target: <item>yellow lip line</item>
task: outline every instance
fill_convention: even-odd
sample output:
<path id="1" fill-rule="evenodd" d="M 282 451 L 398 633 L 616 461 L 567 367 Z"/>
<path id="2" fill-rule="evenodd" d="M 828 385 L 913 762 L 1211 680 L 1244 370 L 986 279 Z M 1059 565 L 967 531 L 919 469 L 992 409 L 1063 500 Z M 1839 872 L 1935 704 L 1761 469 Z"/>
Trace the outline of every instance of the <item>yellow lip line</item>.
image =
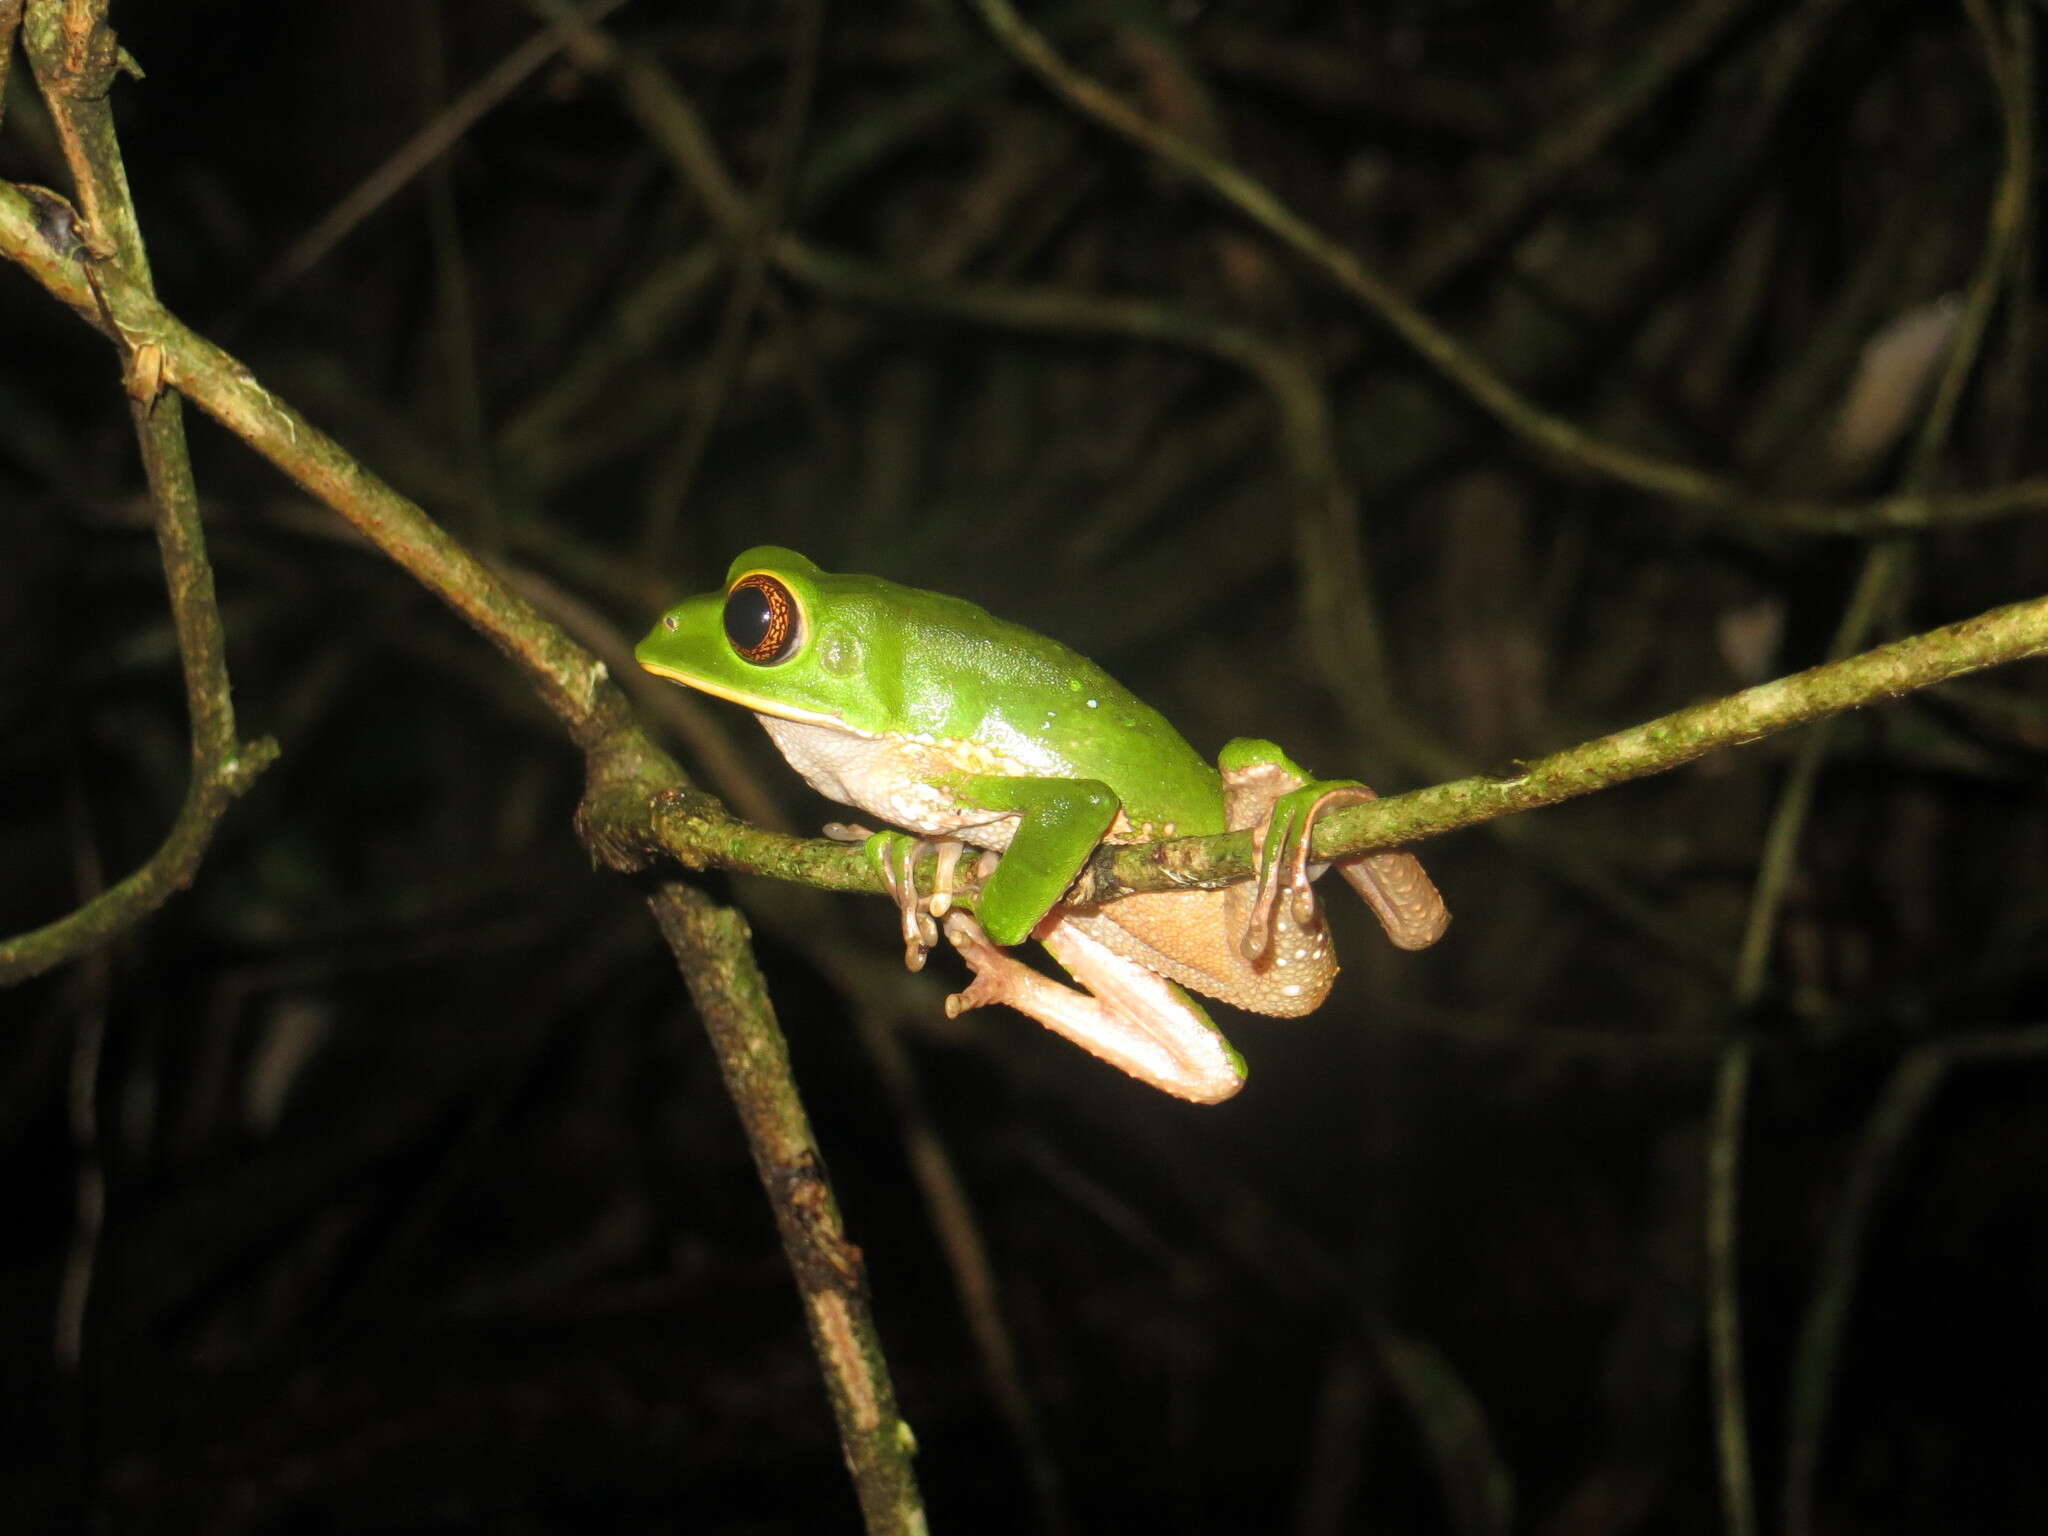
<path id="1" fill-rule="evenodd" d="M 851 730 L 842 720 L 828 713 L 805 710 L 738 691 L 655 663 L 641 661 L 644 670 L 682 685 L 740 705 L 757 712 L 795 721 L 827 726 L 842 730 Z"/>

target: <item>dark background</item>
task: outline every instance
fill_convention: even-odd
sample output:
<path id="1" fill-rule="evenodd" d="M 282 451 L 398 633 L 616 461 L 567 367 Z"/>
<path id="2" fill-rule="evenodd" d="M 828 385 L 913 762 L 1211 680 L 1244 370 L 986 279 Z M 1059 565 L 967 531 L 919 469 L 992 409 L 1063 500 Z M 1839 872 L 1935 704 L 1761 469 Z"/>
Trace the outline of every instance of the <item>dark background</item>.
<path id="1" fill-rule="evenodd" d="M 1533 1531 L 1555 1536 L 1723 1529 L 1707 1358 L 1706 1172 L 1717 1070 L 1730 1041 L 1753 1044 L 1739 1230 L 1749 1437 L 1765 1529 L 1779 1528 L 1795 1389 L 1827 1391 L 1814 1530 L 2048 1529 L 2044 1352 L 2048 703 L 2038 662 L 1862 713 L 1834 736 L 1759 1001 L 1734 1007 L 1734 959 L 1796 736 L 1423 850 L 1458 919 L 1436 951 L 1395 955 L 1348 899 L 1333 915 L 1348 969 L 1328 1007 L 1294 1023 L 1223 1015 L 1253 1077 L 1226 1107 L 1171 1103 L 1004 1012 L 943 1020 L 957 965 L 905 975 L 886 907 L 737 880 L 856 1243 L 861 1245 L 936 1530 Z M 1296 257 L 1009 66 L 969 13 L 933 0 L 830 6 L 804 113 L 787 109 L 807 12 L 789 3 L 629 4 L 609 29 L 693 102 L 742 190 L 775 189 L 787 229 L 897 275 L 1143 298 L 1252 329 L 1321 378 L 1389 653 L 1384 730 L 1304 637 L 1297 485 L 1261 389 L 1202 351 L 869 306 L 772 267 L 735 321 L 746 265 L 623 106 L 616 78 L 557 56 L 301 274 L 278 266 L 317 219 L 536 26 L 512 0 L 116 3 L 112 17 L 149 77 L 115 87 L 130 177 L 165 301 L 550 606 L 629 636 L 755 541 L 969 597 L 1091 653 L 1210 751 L 1244 733 L 1389 790 L 1533 756 L 1823 658 L 1864 547 L 1679 507 L 1517 443 Z M 682 987 L 629 881 L 593 873 L 571 830 L 580 763 L 495 651 L 230 438 L 192 418 L 242 729 L 278 736 L 284 756 L 226 819 L 193 888 L 104 954 L 1 995 L 0 1453 L 14 1528 L 232 1532 L 850 1529 L 856 1513 L 768 1214 Z M 1239 165 L 1405 290 L 1534 399 L 1600 433 L 1769 490 L 1868 495 L 1899 483 L 1900 437 L 1849 453 L 1835 428 L 1865 341 L 1972 282 L 2001 158 L 1997 100 L 1966 8 L 1941 2 L 1228 4 L 1037 6 L 1066 56 Z M 115 357 L 26 279 L 0 277 L 0 926 L 37 925 L 144 860 L 177 811 L 188 750 L 174 644 Z M 2041 470 L 2031 230 L 1936 478 L 1970 488 Z M 2025 516 L 1916 538 L 1879 639 L 2048 589 L 2048 537 Z M 976 1349 L 912 1149 L 937 1147 L 967 1194 L 1016 1352 L 1009 1414 Z M 687 767 L 747 814 L 810 829 L 829 817 L 735 710 L 670 736 Z M 61 160 L 17 64 L 0 172 L 61 187 Z M 1854 1280 L 1836 1364 L 1799 1364 L 1825 1274 Z M 91 1262 L 79 1369 L 55 1363 L 64 1273 Z M 1681 23 L 1701 39 L 1647 94 L 1624 94 Z M 67 1084 L 91 1070 L 99 1133 L 82 1155 Z M 95 1165 L 105 1172 L 104 1230 L 80 1224 Z M 648 509 L 665 505 L 675 534 L 650 562 Z M 1553 137 L 1607 103 L 1612 123 L 1579 141 Z"/>

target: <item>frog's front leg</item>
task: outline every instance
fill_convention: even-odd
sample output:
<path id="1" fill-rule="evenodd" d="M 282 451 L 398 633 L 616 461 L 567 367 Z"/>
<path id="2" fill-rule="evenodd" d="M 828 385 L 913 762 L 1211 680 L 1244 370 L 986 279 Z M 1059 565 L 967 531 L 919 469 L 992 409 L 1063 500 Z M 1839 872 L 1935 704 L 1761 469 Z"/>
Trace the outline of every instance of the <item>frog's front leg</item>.
<path id="1" fill-rule="evenodd" d="M 996 945 L 1020 944 L 1064 895 L 1117 818 L 1122 803 L 1108 785 L 1093 779 L 963 775 L 949 785 L 960 805 L 995 817 L 1009 826 L 1001 862 L 985 880 L 973 903 L 981 925 Z"/>
<path id="2" fill-rule="evenodd" d="M 1228 743 L 1218 761 L 1224 780 L 1228 826 L 1252 829 L 1258 873 L 1241 947 L 1246 959 L 1258 963 L 1284 935 L 1291 942 L 1320 928 L 1321 919 L 1312 884 L 1325 867 L 1310 864 L 1309 849 L 1315 824 L 1330 807 L 1378 798 L 1370 788 L 1354 781 L 1317 781 L 1270 742 L 1242 738 Z M 1336 861 L 1335 867 L 1370 906 L 1392 942 L 1405 950 L 1427 947 L 1443 935 L 1450 915 L 1438 891 L 1412 853 L 1382 851 Z"/>
<path id="3" fill-rule="evenodd" d="M 967 813 L 958 826 L 988 843 L 991 829 L 1002 829 L 993 844 L 1007 849 L 993 873 L 985 868 L 973 905 L 987 934 L 999 945 L 1020 944 L 1065 892 L 1119 813 L 1120 801 L 1107 786 L 1096 780 L 959 774 L 945 783 L 953 802 Z M 934 919 L 946 917 L 954 898 L 953 876 L 964 845 L 956 838 L 919 837 L 889 830 L 876 833 L 834 823 L 825 832 L 842 840 L 865 838 L 865 854 L 897 906 L 901 918 L 907 968 L 918 971 L 938 936 Z M 928 902 L 920 900 L 913 875 L 916 859 L 936 848 L 935 888 Z"/>
<path id="4" fill-rule="evenodd" d="M 827 835 L 843 841 L 862 840 L 869 865 L 875 869 L 899 912 L 905 946 L 905 967 L 915 973 L 923 968 L 928 951 L 938 943 L 937 919 L 949 913 L 955 892 L 954 877 L 965 846 L 960 840 L 924 838 L 893 831 L 870 832 L 855 826 L 834 823 L 824 828 Z M 921 899 L 915 883 L 915 863 L 927 851 L 935 851 L 932 894 Z"/>
<path id="5" fill-rule="evenodd" d="M 956 910 L 945 918 L 945 933 L 975 974 L 969 987 L 946 1000 L 949 1017 L 992 1003 L 1012 1007 L 1153 1088 L 1197 1103 L 1215 1103 L 1234 1095 L 1246 1080 L 1245 1062 L 1199 1006 L 1173 982 L 1116 954 L 1074 925 L 1056 908 L 1033 933 L 1085 991 L 1079 991 L 1044 976 L 993 943 L 974 916 Z"/>

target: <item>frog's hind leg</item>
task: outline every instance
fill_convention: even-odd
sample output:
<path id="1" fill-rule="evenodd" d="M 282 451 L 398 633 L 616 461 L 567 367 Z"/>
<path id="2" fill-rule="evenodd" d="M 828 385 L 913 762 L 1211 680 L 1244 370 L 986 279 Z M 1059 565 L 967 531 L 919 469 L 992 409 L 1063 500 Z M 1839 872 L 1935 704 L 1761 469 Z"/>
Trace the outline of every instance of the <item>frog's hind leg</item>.
<path id="1" fill-rule="evenodd" d="M 1247 960 L 1258 965 L 1283 941 L 1321 934 L 1322 922 L 1312 885 L 1327 867 L 1310 861 L 1309 849 L 1316 822 L 1332 807 L 1378 798 L 1370 788 L 1353 780 L 1317 781 L 1271 742 L 1245 738 L 1229 742 L 1218 759 L 1224 782 L 1227 826 L 1252 829 L 1257 872 L 1240 946 Z M 1335 867 L 1370 906 L 1393 944 L 1405 949 L 1425 948 L 1442 936 L 1449 922 L 1448 908 L 1414 855 L 1388 849 L 1337 861 Z"/>
<path id="2" fill-rule="evenodd" d="M 1403 850 L 1384 850 L 1336 861 L 1332 866 L 1369 905 L 1391 942 L 1401 949 L 1418 950 L 1432 945 L 1445 933 L 1451 917 L 1439 892 L 1416 856 Z M 1310 885 L 1319 870 L 1306 859 L 1315 824 L 1328 808 L 1379 798 L 1374 791 L 1361 783 L 1329 783 L 1302 814 L 1298 835 L 1294 842 L 1286 882 L 1296 894 L 1297 908 L 1305 902 L 1314 910 Z"/>
<path id="3" fill-rule="evenodd" d="M 1150 1086 L 1192 1102 L 1215 1103 L 1234 1095 L 1246 1079 L 1243 1061 L 1198 1005 L 1177 985 L 1120 957 L 1056 914 L 1036 931 L 1042 943 L 1087 992 L 1081 992 L 1046 977 L 995 945 L 970 914 L 956 910 L 945 917 L 945 933 L 975 973 L 971 985 L 946 1001 L 948 1016 L 955 1017 L 969 1009 L 999 1003 L 1013 1008 Z M 1159 1027 L 1150 1021 L 1172 1018 L 1176 1027 Z"/>
<path id="4" fill-rule="evenodd" d="M 1371 907 L 1391 942 L 1402 949 L 1417 950 L 1433 945 L 1445 932 L 1451 919 L 1445 901 L 1415 855 L 1402 851 L 1384 851 L 1338 862 L 1334 867 Z"/>

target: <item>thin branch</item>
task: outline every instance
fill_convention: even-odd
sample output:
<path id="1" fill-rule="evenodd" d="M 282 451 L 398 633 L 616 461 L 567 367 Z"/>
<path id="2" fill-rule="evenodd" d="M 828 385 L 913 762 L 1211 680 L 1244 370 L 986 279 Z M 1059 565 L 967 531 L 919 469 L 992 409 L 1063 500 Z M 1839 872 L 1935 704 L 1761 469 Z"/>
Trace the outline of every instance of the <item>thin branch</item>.
<path id="1" fill-rule="evenodd" d="M 1473 776 L 1348 808 L 1327 816 L 1316 828 L 1314 855 L 1323 860 L 1416 843 L 1428 837 L 1563 801 L 1688 764 L 1704 756 L 1990 667 L 2048 653 L 2048 597 L 2024 601 L 1654 719 L 1527 763 L 1511 774 Z M 646 854 L 666 854 L 693 868 L 723 867 L 841 891 L 882 892 L 858 847 L 759 831 L 733 819 L 709 796 L 671 795 L 647 822 Z M 1219 887 L 1251 875 L 1249 832 L 1100 848 L 1069 893 L 1069 900 L 1094 904 L 1137 892 Z"/>
<path id="2" fill-rule="evenodd" d="M 189 886 L 227 807 L 277 755 L 276 742 L 266 737 L 247 746 L 239 756 L 215 763 L 207 778 L 195 778 L 172 828 L 147 862 L 83 906 L 49 924 L 0 940 L 0 987 L 18 983 L 101 946 L 161 907 L 171 896 Z"/>
<path id="3" fill-rule="evenodd" d="M 465 238 L 451 162 L 441 155 L 424 167 L 425 212 L 438 310 L 433 329 L 442 361 L 443 380 L 452 431 L 467 477 L 481 490 L 473 500 L 468 531 L 483 549 L 501 554 L 504 544 L 503 500 L 493 488 L 496 477 L 489 449 L 485 392 L 481 378 L 477 304 L 465 252 Z M 429 117 L 444 106 L 447 94 L 445 16 L 443 6 L 428 3 L 414 9 L 414 35 L 422 116 Z"/>
<path id="4" fill-rule="evenodd" d="M 4 122 L 4 113 L 7 87 L 14 50 L 14 40 L 20 25 L 24 0 L 0 0 L 0 122 Z"/>
<path id="5" fill-rule="evenodd" d="M 642 562 L 651 569 L 667 567 L 675 526 L 689 498 L 743 362 L 753 323 L 766 291 L 769 245 L 783 216 L 794 167 L 807 130 L 817 79 L 826 19 L 825 0 L 802 0 L 767 170 L 749 215 L 745 240 L 732 251 L 733 277 L 711 356 L 704 369 L 699 399 L 676 450 L 664 460 L 653 477 L 641 544 Z"/>
<path id="6" fill-rule="evenodd" d="M 2048 597 L 2027 600 L 1663 716 L 1525 764 L 1513 775 L 1471 777 L 1336 812 L 1318 825 L 1313 851 L 1319 859 L 1399 845 L 1505 815 L 1557 803 L 1636 778 L 1667 771 L 1706 755 L 2005 662 L 2048 654 Z M 1248 872 L 1249 834 L 1223 836 L 1099 852 L 1089 874 L 1108 866 L 1127 889 L 1168 889 L 1186 885 L 1198 862 L 1180 855 L 1195 844 L 1230 845 L 1227 856 L 1199 861 L 1204 875 Z"/>
<path id="7" fill-rule="evenodd" d="M 1804 534 L 1868 535 L 2003 516 L 2048 507 L 2048 477 L 2037 477 L 1982 492 L 1959 495 L 1909 493 L 1857 504 L 1762 496 L 1724 477 L 1610 441 L 1532 403 L 1414 305 L 1387 279 L 1292 210 L 1263 184 L 1144 116 L 1116 94 L 1069 65 L 1005 0 L 971 0 L 1001 44 L 1075 109 L 1178 168 L 1295 252 L 1360 303 L 1456 388 L 1530 446 L 1670 501 Z"/>
<path id="8" fill-rule="evenodd" d="M 1583 166 L 1660 97 L 1684 72 L 1696 64 L 1749 7 L 1752 0 L 1696 0 L 1693 5 L 1666 20 L 1576 114 L 1542 135 L 1492 182 L 1495 189 L 1477 209 L 1441 220 L 1436 234 L 1408 263 L 1406 277 L 1411 292 L 1430 292 L 1470 271 L 1487 251 L 1525 225 L 1569 174 Z"/>
<path id="9" fill-rule="evenodd" d="M 89 281 L 69 252 L 49 243 L 38 221 L 43 210 L 13 187 L 0 183 L 0 250 L 90 323 L 111 329 L 131 350 L 160 358 L 162 377 L 343 517 L 502 650 L 586 754 L 591 779 L 578 827 L 594 854 L 619 869 L 638 868 L 649 843 L 650 808 L 662 797 L 684 795 L 680 771 L 642 733 L 603 664 L 538 613 L 416 506 L 377 479 L 295 411 L 265 390 L 238 361 L 179 322 L 142 287 L 111 265 Z M 650 900 L 709 1029 L 806 1299 L 813 1343 L 830 1387 L 847 1457 L 872 1532 L 922 1532 L 923 1519 L 910 1469 L 911 1440 L 895 1409 L 854 1250 L 846 1241 L 740 918 L 672 881 Z M 0 947 L 0 979 L 8 975 L 9 951 Z"/>
<path id="10" fill-rule="evenodd" d="M 87 1317 L 100 1264 L 106 1212 L 106 1176 L 99 1113 L 99 1083 L 112 995 L 111 953 L 103 945 L 88 953 L 72 976 L 77 1002 L 66 1109 L 75 1168 L 72 1230 L 53 1318 L 53 1356 L 61 1372 L 75 1376 L 84 1357 Z M 83 905 L 104 887 L 104 874 L 93 836 L 79 772 L 73 766 L 66 788 L 66 818 L 72 826 L 74 877 Z"/>
<path id="11" fill-rule="evenodd" d="M 177 397 L 162 391 L 161 352 L 145 334 L 112 321 L 112 339 L 122 354 L 136 436 L 153 498 L 157 537 L 180 654 L 191 730 L 191 775 L 182 809 L 162 844 L 143 866 L 57 921 L 0 942 L 0 985 L 24 979 L 101 944 L 149 914 L 191 881 L 228 806 L 277 755 L 275 741 L 242 742 L 237 734 L 221 626 Z M 65 252 L 36 239 L 37 252 L 71 281 L 74 305 L 101 312 L 109 286 L 131 292 L 142 305 L 153 306 L 148 262 L 126 182 L 108 99 L 115 75 L 127 62 L 105 21 L 105 0 L 34 0 L 27 11 L 22 38 L 72 174 L 84 223 L 67 222 Z M 44 213 L 62 203 L 45 193 Z M 0 46 L 12 42 L 0 24 Z M 16 198 L 11 211 L 33 206 Z"/>
<path id="12" fill-rule="evenodd" d="M 134 349 L 149 345 L 160 351 L 165 380 L 319 500 L 331 507 L 510 657 L 534 685 L 542 701 L 581 746 L 597 745 L 630 716 L 601 664 L 506 588 L 500 579 L 417 506 L 392 490 L 283 401 L 264 389 L 241 362 L 187 327 L 117 269 L 97 273 L 97 291 L 111 323 Z M 12 187 L 0 186 L 0 251 L 93 325 L 103 324 L 95 293 L 78 264 L 44 240 L 37 227 L 34 206 Z"/>
<path id="13" fill-rule="evenodd" d="M 1850 1178 L 1826 1238 L 1811 1297 L 1801 1321 L 1788 1402 L 1788 1442 L 1782 1520 L 1783 1536 L 1808 1536 L 1835 1375 L 1855 1305 L 1857 1280 L 1879 1201 L 1914 1130 L 1952 1068 L 1992 1062 L 2038 1063 L 2048 1055 L 2048 1025 L 2028 1029 L 1974 1034 L 1928 1043 L 1909 1052 L 1894 1070 L 1865 1125 L 1853 1160 Z"/>
<path id="14" fill-rule="evenodd" d="M 741 916 L 680 882 L 665 881 L 648 898 L 656 922 L 678 961 L 718 1059 L 730 1095 L 739 1109 L 761 1183 L 770 1201 L 828 1391 L 870 1536 L 921 1536 L 927 1527 L 911 1466 L 912 1436 L 899 1414 L 869 1302 L 862 1254 L 846 1237 L 818 1145 L 794 1088 L 788 1054 Z"/>
<path id="15" fill-rule="evenodd" d="M 774 155 L 758 206 L 748 201 L 722 159 L 705 120 L 662 67 L 643 52 L 623 48 L 599 25 L 568 10 L 566 0 L 525 0 L 530 9 L 560 21 L 578 60 L 590 69 L 610 72 L 617 81 L 623 101 L 648 140 L 664 153 L 698 197 L 719 233 L 735 274 L 712 357 L 693 391 L 694 426 L 653 489 L 643 544 L 643 561 L 653 566 L 708 443 L 710 430 L 737 375 L 751 316 L 765 308 L 795 359 L 805 356 L 800 327 L 777 289 L 766 281 L 766 249 L 790 190 L 795 150 L 807 125 L 822 44 L 823 0 L 817 0 L 803 16 L 785 94 Z M 839 437 L 814 377 L 799 365 L 798 382 L 827 439 Z M 590 355 L 607 378 L 616 371 L 617 359 L 607 352 Z"/>
<path id="16" fill-rule="evenodd" d="M 1747 1041 L 1735 1041 L 1723 1054 L 1717 1078 L 1708 1154 L 1705 1248 L 1708 1284 L 1708 1338 L 1723 1514 L 1727 1536 L 1755 1536 L 1757 1524 L 1744 1391 L 1740 1293 L 1739 1202 L 1742 1137 L 1752 1053 Z"/>
<path id="17" fill-rule="evenodd" d="M 255 286 L 254 305 L 266 305 L 324 259 L 360 225 L 446 153 L 482 118 L 568 45 L 568 24 L 559 22 L 529 36 L 482 77 L 451 102 L 328 211 L 277 260 Z M 590 0 L 582 13 L 585 20 L 598 20 L 618 9 L 627 0 Z"/>
<path id="18" fill-rule="evenodd" d="M 1813 1494 L 1836 1362 L 1854 1297 L 1855 1274 L 1878 1193 L 1912 1126 L 1952 1064 L 1988 1044 L 1991 1057 L 2039 1050 L 2039 1032 L 2033 1035 L 1922 1047 L 1902 1061 L 1870 1121 L 1802 1328 L 1791 1387 L 1783 1516 L 1786 1536 L 1803 1536 L 1810 1526 Z M 1991 314 L 2017 263 L 2033 172 L 2032 100 L 2025 88 L 2028 67 L 2016 59 L 2032 46 L 2024 4 L 2011 5 L 2012 36 L 2005 36 L 1988 0 L 1962 0 L 1978 38 L 1998 101 L 2004 136 L 2004 166 L 1987 220 L 1986 247 L 1948 358 L 1906 471 L 1907 488 L 1915 490 L 1932 481 L 1964 388 L 1979 357 Z M 1760 890 L 1779 895 L 1826 742 L 1819 735 L 1802 753 L 1772 829 L 1775 858 L 1766 858 Z M 1895 574 L 1899 556 L 1890 548 L 1871 551 L 1838 642 L 1859 643 Z M 1764 934 L 1776 908 L 1775 899 L 1753 912 L 1744 972 L 1760 986 Z M 1790 824 L 1781 843 L 1779 823 Z"/>
<path id="19" fill-rule="evenodd" d="M 2005 139 L 2004 165 L 1987 217 L 1985 249 L 1928 411 L 1915 440 L 1903 480 L 1907 492 L 1923 491 L 1934 479 L 1965 384 L 1978 361 L 1991 316 L 2010 273 L 2033 174 L 2031 103 L 2018 95 L 1997 26 L 1983 0 L 1963 0 L 1984 46 L 1986 67 L 1998 98 Z M 1737 965 L 1734 1003 L 1747 1010 L 1763 993 L 1771 943 L 1831 736 L 1825 726 L 1803 741 L 1768 828 Z M 1886 544 L 1868 551 L 1828 652 L 1830 661 L 1848 656 L 1866 643 L 1903 577 L 1908 553 L 1904 545 Z"/>
<path id="20" fill-rule="evenodd" d="M 843 939 L 839 922 L 818 910 L 821 899 L 797 892 L 799 902 L 778 907 L 785 940 L 806 944 L 853 1006 L 856 1029 L 890 1104 L 901 1146 L 952 1279 L 992 1400 L 1008 1427 L 1032 1489 L 1036 1532 L 1060 1536 L 1072 1529 L 1061 1470 L 1039 1412 L 1027 1390 L 1015 1335 L 1007 1320 L 997 1273 L 970 1193 L 921 1086 L 915 1061 L 902 1042 L 898 960 L 878 958 L 874 945 Z"/>

